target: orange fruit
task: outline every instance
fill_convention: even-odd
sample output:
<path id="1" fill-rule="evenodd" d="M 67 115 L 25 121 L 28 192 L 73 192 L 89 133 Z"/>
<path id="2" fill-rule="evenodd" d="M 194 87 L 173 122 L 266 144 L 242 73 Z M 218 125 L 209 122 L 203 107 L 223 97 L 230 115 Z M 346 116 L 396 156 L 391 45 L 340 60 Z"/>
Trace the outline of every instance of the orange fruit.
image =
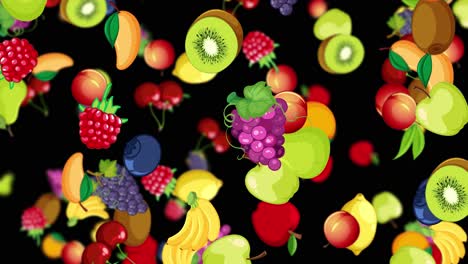
<path id="1" fill-rule="evenodd" d="M 54 232 L 47 234 L 43 239 L 41 246 L 42 251 L 44 255 L 50 259 L 57 259 L 61 258 L 61 256 L 62 250 L 66 243 L 64 239 L 61 234 Z"/>
<path id="2" fill-rule="evenodd" d="M 417 232 L 411 231 L 405 231 L 396 236 L 393 241 L 392 246 L 392 254 L 395 254 L 401 247 L 406 246 L 411 246 L 419 248 L 423 250 L 431 246 L 425 236 Z"/>
<path id="3" fill-rule="evenodd" d="M 311 101 L 307 102 L 307 117 L 306 121 L 302 127 L 315 127 L 320 129 L 324 131 L 327 135 L 329 139 L 333 139 L 335 135 L 336 131 L 336 122 L 335 117 L 333 113 L 328 106 L 322 103 Z"/>

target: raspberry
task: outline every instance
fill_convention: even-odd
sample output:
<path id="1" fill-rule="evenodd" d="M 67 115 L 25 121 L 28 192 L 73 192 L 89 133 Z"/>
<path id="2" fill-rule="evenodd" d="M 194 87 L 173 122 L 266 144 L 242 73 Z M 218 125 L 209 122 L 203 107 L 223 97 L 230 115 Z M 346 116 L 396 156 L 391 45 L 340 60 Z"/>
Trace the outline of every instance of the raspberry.
<path id="1" fill-rule="evenodd" d="M 142 177 L 141 181 L 145 189 L 151 193 L 151 194 L 155 195 L 157 200 L 159 201 L 161 195 L 164 194 L 169 197 L 173 190 L 175 186 L 176 180 L 173 176 L 174 172 L 170 167 L 159 165 L 154 171 L 147 175 Z"/>
<path id="2" fill-rule="evenodd" d="M 40 239 L 43 233 L 43 229 L 46 227 L 47 223 L 46 218 L 42 210 L 38 207 L 32 206 L 23 211 L 21 218 L 22 227 L 21 230 L 28 232 L 28 236 L 36 240 L 36 242 L 39 246 L 40 243 Z"/>
<path id="3" fill-rule="evenodd" d="M 81 141 L 90 149 L 108 149 L 112 144 L 116 142 L 122 124 L 128 121 L 126 119 L 122 119 L 114 113 L 121 107 L 113 104 L 113 97 L 111 97 L 107 100 L 107 96 L 110 90 L 111 84 L 109 84 L 104 93 L 102 101 L 96 100 L 94 101 L 92 107 L 83 107 L 81 104 L 79 109 L 83 111 L 79 115 L 79 133 Z"/>
<path id="4" fill-rule="evenodd" d="M 0 45 L 0 61 L 1 71 L 5 79 L 10 82 L 15 82 L 17 83 L 24 79 L 28 74 L 32 72 L 33 68 L 37 65 L 37 61 L 38 53 L 35 49 L 29 42 L 27 39 L 14 38 L 10 40 L 4 40 Z"/>
<path id="5" fill-rule="evenodd" d="M 246 57 L 249 61 L 249 67 L 258 62 L 260 67 L 261 68 L 265 66 L 269 68 L 273 67 L 276 68 L 276 65 L 274 61 L 276 57 L 274 53 L 274 49 L 280 45 L 274 43 L 272 39 L 263 33 L 259 31 L 250 31 L 245 37 L 242 46 L 242 50 Z"/>

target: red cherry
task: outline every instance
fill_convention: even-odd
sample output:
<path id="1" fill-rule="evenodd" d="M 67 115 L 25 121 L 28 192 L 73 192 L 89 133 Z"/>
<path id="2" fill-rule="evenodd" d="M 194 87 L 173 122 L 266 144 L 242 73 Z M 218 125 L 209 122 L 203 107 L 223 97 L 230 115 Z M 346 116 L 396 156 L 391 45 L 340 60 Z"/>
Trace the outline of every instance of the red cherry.
<path id="1" fill-rule="evenodd" d="M 110 259 L 111 255 L 111 251 L 104 243 L 98 242 L 94 242 L 88 245 L 87 245 L 82 255 L 82 264 L 106 264 L 106 262 Z"/>
<path id="2" fill-rule="evenodd" d="M 219 133 L 213 140 L 212 142 L 215 152 L 219 153 L 223 153 L 227 151 L 230 147 L 230 145 L 228 141 L 228 138 L 230 141 L 230 136 L 225 134 L 226 133 Z"/>
<path id="3" fill-rule="evenodd" d="M 122 244 L 127 240 L 128 236 L 127 231 L 123 225 L 117 221 L 112 220 L 100 225 L 96 233 L 96 241 L 105 244 L 109 249 L 113 250 L 118 244 Z"/>
<path id="4" fill-rule="evenodd" d="M 47 8 L 50 8 L 58 6 L 60 4 L 61 0 L 47 0 L 46 5 Z"/>
<path id="5" fill-rule="evenodd" d="M 259 0 L 238 0 L 242 5 L 244 9 L 249 10 L 253 9 L 258 6 L 259 2 Z"/>
<path id="6" fill-rule="evenodd" d="M 267 85 L 271 87 L 272 92 L 275 94 L 285 91 L 292 91 L 296 88 L 297 82 L 297 75 L 295 71 L 292 67 L 288 65 L 283 64 L 277 66 L 278 70 L 277 72 L 275 68 L 270 69 L 267 74 L 266 81 Z"/>
<path id="7" fill-rule="evenodd" d="M 141 84 L 134 90 L 134 100 L 138 107 L 143 108 L 147 107 L 150 103 L 155 103 L 159 101 L 161 96 L 161 92 L 160 87 L 156 84 L 152 82 L 145 82 Z"/>
<path id="8" fill-rule="evenodd" d="M 345 211 L 337 211 L 328 216 L 324 224 L 324 233 L 327 239 L 330 244 L 337 248 L 344 248 L 349 246 L 355 242 L 359 236 L 360 230 L 359 224 L 356 219 L 352 215 Z"/>
<path id="9" fill-rule="evenodd" d="M 201 119 L 198 123 L 197 129 L 201 134 L 209 139 L 213 140 L 220 132 L 220 127 L 218 121 L 212 118 L 206 117 Z"/>
<path id="10" fill-rule="evenodd" d="M 405 71 L 402 71 L 397 69 L 393 66 L 388 58 L 386 58 L 382 66 L 381 71 L 381 76 L 384 81 L 384 82 L 394 84 L 400 84 L 404 85 L 405 84 L 407 79 Z"/>
<path id="11" fill-rule="evenodd" d="M 360 140 L 355 142 L 351 145 L 351 146 L 349 150 L 349 156 L 351 160 L 354 164 L 358 166 L 365 167 L 369 166 L 371 163 L 375 165 L 379 165 L 378 154 L 374 152 L 374 148 L 373 145 L 370 141 L 366 140 Z"/>
<path id="12" fill-rule="evenodd" d="M 26 96 L 23 100 L 21 104 L 22 107 L 23 105 L 23 107 L 28 105 L 31 99 L 32 100 L 36 95 L 36 91 L 28 85 L 27 88 L 27 92 Z"/>
<path id="13" fill-rule="evenodd" d="M 29 86 L 31 86 L 39 95 L 39 93 L 43 93 L 44 94 L 49 92 L 50 90 L 50 82 L 48 81 L 42 81 L 34 77 L 33 77 L 29 80 L 28 85 Z"/>
<path id="14" fill-rule="evenodd" d="M 290 202 L 278 205 L 266 203 L 267 202 L 259 202 L 256 209 L 252 215 L 252 223 L 255 231 L 260 240 L 266 244 L 273 247 L 279 247 L 285 245 L 297 227 L 300 221 L 300 214 L 297 208 Z"/>
<path id="15" fill-rule="evenodd" d="M 321 183 L 328 179 L 331 173 L 333 166 L 333 159 L 331 155 L 330 155 L 326 165 L 323 171 L 317 176 L 313 178 L 311 178 L 311 181 L 318 183 Z"/>
<path id="16" fill-rule="evenodd" d="M 181 85 L 175 81 L 169 80 L 165 80 L 167 81 L 164 81 L 159 84 L 161 88 L 161 101 L 168 104 L 172 107 L 176 106 L 180 104 L 182 100 L 184 95 L 183 92 Z"/>
<path id="17" fill-rule="evenodd" d="M 308 101 L 312 101 L 322 103 L 328 106 L 330 102 L 330 93 L 327 88 L 326 89 L 323 85 L 317 84 L 313 84 L 308 87 L 306 99 Z"/>

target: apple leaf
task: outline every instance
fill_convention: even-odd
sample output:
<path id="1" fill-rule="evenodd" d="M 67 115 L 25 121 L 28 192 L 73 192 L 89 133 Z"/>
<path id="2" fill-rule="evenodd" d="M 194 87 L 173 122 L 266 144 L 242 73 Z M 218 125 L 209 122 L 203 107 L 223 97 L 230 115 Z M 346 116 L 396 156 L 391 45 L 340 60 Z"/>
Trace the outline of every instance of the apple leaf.
<path id="1" fill-rule="evenodd" d="M 6 128 L 6 122 L 5 118 L 1 115 L 0 116 L 0 129 L 5 130 Z"/>
<path id="2" fill-rule="evenodd" d="M 390 62 L 395 69 L 407 72 L 411 70 L 410 69 L 408 65 L 400 55 L 395 52 L 391 50 L 390 50 L 389 54 L 389 58 Z"/>
<path id="3" fill-rule="evenodd" d="M 58 72 L 52 71 L 43 71 L 34 75 L 35 78 L 39 80 L 44 82 L 52 80 L 56 76 Z"/>
<path id="4" fill-rule="evenodd" d="M 411 146 L 412 145 L 416 127 L 414 127 L 418 125 L 414 124 L 404 132 L 400 146 L 398 154 L 393 158 L 393 160 L 397 159 L 407 152 Z"/>
<path id="5" fill-rule="evenodd" d="M 402 4 L 403 3 L 408 6 L 408 7 L 413 8 L 416 6 L 419 1 L 420 0 L 402 0 Z"/>
<path id="6" fill-rule="evenodd" d="M 290 235 L 287 245 L 290 256 L 293 256 L 295 253 L 297 249 L 297 239 L 294 235 Z"/>
<path id="7" fill-rule="evenodd" d="M 417 125 L 414 130 L 415 130 L 414 135 L 413 143 L 412 148 L 413 159 L 416 159 L 422 152 L 424 148 L 425 144 L 425 137 L 423 132 L 421 128 Z"/>
<path id="8" fill-rule="evenodd" d="M 85 175 L 80 185 L 80 201 L 84 201 L 89 198 L 94 191 L 94 186 L 90 177 L 86 174 Z"/>
<path id="9" fill-rule="evenodd" d="M 116 12 L 111 15 L 110 15 L 106 21 L 104 30 L 106 38 L 110 44 L 113 49 L 115 44 L 115 43 L 119 30 L 119 23 L 118 12 Z"/>
<path id="10" fill-rule="evenodd" d="M 420 79 L 424 86 L 424 88 L 426 88 L 432 72 L 432 61 L 431 54 L 427 53 L 422 57 L 418 63 L 417 68 L 417 72 Z"/>

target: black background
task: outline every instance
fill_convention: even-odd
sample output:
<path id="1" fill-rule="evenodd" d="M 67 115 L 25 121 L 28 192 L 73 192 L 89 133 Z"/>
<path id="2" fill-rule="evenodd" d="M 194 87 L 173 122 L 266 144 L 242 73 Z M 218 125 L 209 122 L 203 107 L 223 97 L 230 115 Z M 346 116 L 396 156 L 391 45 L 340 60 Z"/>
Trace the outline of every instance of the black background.
<path id="1" fill-rule="evenodd" d="M 397 160 L 391 160 L 397 152 L 403 132 L 388 128 L 374 109 L 374 95 L 383 82 L 380 73 L 381 66 L 388 53 L 378 48 L 389 47 L 398 38 L 386 39 L 391 30 L 386 25 L 386 21 L 401 4 L 398 0 L 375 1 L 327 1 L 330 8 L 339 8 L 351 14 L 353 25 L 353 34 L 361 39 L 365 47 L 364 63 L 355 71 L 346 75 L 331 75 L 319 68 L 316 55 L 320 42 L 313 35 L 314 20 L 307 13 L 307 0 L 301 0 L 295 5 L 293 15 L 285 17 L 271 7 L 268 0 L 261 0 L 257 8 L 249 11 L 240 8 L 236 14 L 246 34 L 252 30 L 261 30 L 282 46 L 276 49 L 277 63 L 288 64 L 296 70 L 299 84 L 321 83 L 331 91 L 330 108 L 337 119 L 337 134 L 331 145 L 331 153 L 335 162 L 331 176 L 326 182 L 319 184 L 306 180 L 301 182 L 300 189 L 291 200 L 301 212 L 301 220 L 296 232 L 304 234 L 295 256 L 290 258 L 286 247 L 271 248 L 263 244 L 254 233 L 250 218 L 259 201 L 249 194 L 244 185 L 244 176 L 253 165 L 247 160 L 238 161 L 239 150 L 232 149 L 223 154 L 217 154 L 211 149 L 206 152 L 214 174 L 225 182 L 219 193 L 212 202 L 219 212 L 222 223 L 231 225 L 233 233 L 241 234 L 250 241 L 252 257 L 265 249 L 269 255 L 254 263 L 278 263 L 283 260 L 292 263 L 389 263 L 393 238 L 402 231 L 405 223 L 414 220 L 411 204 L 416 188 L 438 164 L 451 157 L 466 157 L 467 129 L 462 130 L 457 136 L 447 137 L 426 133 L 426 146 L 422 154 L 414 161 L 409 153 Z M 172 67 L 163 74 L 147 66 L 142 58 L 137 58 L 131 67 L 123 71 L 115 69 L 115 52 L 109 46 L 104 35 L 104 22 L 91 29 L 81 29 L 62 22 L 58 18 L 58 7 L 45 10 L 37 28 L 32 32 L 21 35 L 34 45 L 40 54 L 55 51 L 69 54 L 75 61 L 74 66 L 61 71 L 52 82 L 51 92 L 45 96 L 50 108 L 50 115 L 46 118 L 30 106 L 21 109 L 18 121 L 12 126 L 15 136 L 11 139 L 5 131 L 0 133 L 1 156 L 0 171 L 12 170 L 16 175 L 13 195 L 0 199 L 2 246 L 2 258 L 21 263 L 31 260 L 35 263 L 50 263 L 31 239 L 19 231 L 21 212 L 33 204 L 41 194 L 51 191 L 45 173 L 46 168 L 61 168 L 69 156 L 75 152 L 83 152 L 85 169 L 96 170 L 100 159 L 121 159 L 124 144 L 136 134 L 152 133 L 162 144 L 162 164 L 177 168 L 179 173 L 188 169 L 184 161 L 187 154 L 195 145 L 199 135 L 196 129 L 197 121 L 203 117 L 212 117 L 222 122 L 222 111 L 226 103 L 225 98 L 232 91 L 242 92 L 243 87 L 265 79 L 267 69 L 259 69 L 256 65 L 250 69 L 242 52 L 230 66 L 209 83 L 197 85 L 181 83 L 185 93 L 192 95 L 167 116 L 166 125 L 162 132 L 158 132 L 148 110 L 137 108 L 132 98 L 135 87 L 145 81 L 161 82 L 166 79 L 179 80 L 170 74 Z M 112 94 L 116 104 L 122 105 L 118 116 L 129 118 L 115 144 L 109 150 L 88 150 L 80 141 L 75 101 L 70 92 L 71 81 L 78 72 L 87 68 L 101 68 L 109 73 L 113 82 Z M 378 225 L 374 242 L 357 257 L 348 249 L 322 248 L 327 242 L 323 233 L 323 224 L 328 215 L 338 210 L 358 193 L 363 193 L 368 200 L 382 190 L 391 191 L 399 197 L 405 207 L 402 217 L 396 220 L 399 228 L 395 229 L 388 225 Z M 183 52 L 186 31 L 194 19 L 204 11 L 221 7 L 222 1 L 207 0 L 179 1 L 134 0 L 117 2 L 119 9 L 132 12 L 153 35 L 153 39 L 163 38 L 173 43 L 177 56 Z M 183 220 L 175 223 L 165 220 L 163 213 L 165 198 L 158 203 L 145 191 L 141 189 L 150 205 L 153 219 L 151 233 L 160 242 L 177 232 L 183 224 Z M 349 145 L 361 138 L 372 141 L 381 161 L 380 165 L 363 168 L 353 165 L 348 156 Z M 90 243 L 89 233 L 97 218 L 82 220 L 73 228 L 66 228 L 65 206 L 64 202 L 59 221 L 45 232 L 60 231 L 67 240 L 79 240 L 85 244 Z M 467 59 L 466 55 L 459 68 L 455 66 L 455 84 L 466 96 Z M 468 31 L 457 25 L 456 33 L 468 43 Z M 460 225 L 466 227 L 468 223 L 465 219 Z M 227 3 L 227 7 L 233 7 L 235 3 Z"/>

